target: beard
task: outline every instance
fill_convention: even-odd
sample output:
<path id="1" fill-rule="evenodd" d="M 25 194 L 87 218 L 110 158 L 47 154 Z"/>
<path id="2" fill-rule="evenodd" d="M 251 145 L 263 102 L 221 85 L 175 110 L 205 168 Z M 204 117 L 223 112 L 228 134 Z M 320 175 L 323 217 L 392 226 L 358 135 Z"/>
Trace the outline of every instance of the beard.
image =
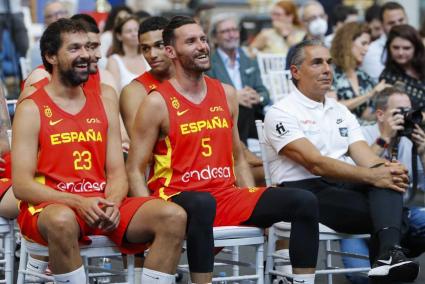
<path id="1" fill-rule="evenodd" d="M 196 72 L 203 72 L 208 71 L 211 67 L 210 59 L 209 55 L 209 51 L 205 51 L 207 52 L 199 52 L 192 56 L 183 54 L 182 53 L 176 52 L 178 56 L 180 63 L 185 70 Z M 207 56 L 208 60 L 208 63 L 198 63 L 196 59 L 200 56 Z"/>
<path id="2" fill-rule="evenodd" d="M 87 81 L 89 76 L 89 60 L 81 59 L 77 59 L 72 62 L 71 68 L 66 69 L 59 65 L 59 75 L 62 83 L 66 86 L 75 87 Z M 85 71 L 77 71 L 73 68 L 80 64 L 87 64 L 87 70 Z"/>

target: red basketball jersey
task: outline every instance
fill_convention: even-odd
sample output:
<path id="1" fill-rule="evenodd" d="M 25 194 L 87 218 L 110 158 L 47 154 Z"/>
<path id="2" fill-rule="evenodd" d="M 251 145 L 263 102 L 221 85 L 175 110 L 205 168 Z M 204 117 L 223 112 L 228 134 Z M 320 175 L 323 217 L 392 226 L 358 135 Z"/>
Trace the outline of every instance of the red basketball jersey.
<path id="1" fill-rule="evenodd" d="M 48 78 L 44 78 L 30 85 L 38 89 L 44 87 L 49 81 L 49 79 Z M 37 69 L 41 69 L 45 70 L 45 69 L 44 65 L 39 65 L 32 71 L 31 72 L 28 76 L 32 74 L 31 73 Z M 21 92 L 24 88 L 25 83 L 27 79 L 27 78 L 25 78 L 21 83 Z"/>
<path id="2" fill-rule="evenodd" d="M 88 78 L 87 82 L 84 83 L 82 87 L 85 93 L 91 93 L 100 95 L 101 93 L 101 87 L 100 74 L 98 70 L 97 72 L 93 74 L 89 74 L 89 78 Z"/>
<path id="3" fill-rule="evenodd" d="M 97 72 L 93 74 L 89 74 L 88 80 L 83 85 L 83 89 L 84 89 L 86 93 L 91 92 L 97 94 L 101 94 L 101 89 L 100 84 L 101 84 L 99 71 L 97 71 Z M 46 77 L 30 85 L 37 89 L 37 90 L 42 88 L 50 82 L 49 78 Z M 26 79 L 22 81 L 21 86 L 21 91 L 23 90 Z M 45 69 L 43 65 L 39 65 L 36 69 Z"/>
<path id="4" fill-rule="evenodd" d="M 55 104 L 42 87 L 27 99 L 33 99 L 39 110 L 40 116 L 39 149 L 36 176 L 37 181 L 57 190 L 65 192 L 82 194 L 87 193 L 103 193 L 106 185 L 105 168 L 106 144 L 108 123 L 103 104 L 99 95 L 91 95 L 86 93 L 86 102 L 80 112 L 74 115 L 68 113 Z"/>
<path id="5" fill-rule="evenodd" d="M 141 83 L 144 87 L 147 93 L 148 93 L 157 88 L 161 82 L 156 79 L 148 70 L 141 75 L 134 79 Z"/>
<path id="6" fill-rule="evenodd" d="M 199 104 L 192 103 L 176 91 L 169 81 L 165 81 L 158 86 L 157 90 L 163 97 L 166 102 L 169 115 L 169 122 L 170 126 L 168 136 L 157 142 L 154 148 L 154 158 L 148 182 L 148 186 L 154 195 L 167 198 L 181 191 L 193 191 L 201 189 L 212 189 L 217 190 L 234 186 L 235 180 L 233 165 L 232 136 L 232 119 L 228 107 L 225 92 L 220 82 L 205 76 L 207 93 L 203 101 Z"/>

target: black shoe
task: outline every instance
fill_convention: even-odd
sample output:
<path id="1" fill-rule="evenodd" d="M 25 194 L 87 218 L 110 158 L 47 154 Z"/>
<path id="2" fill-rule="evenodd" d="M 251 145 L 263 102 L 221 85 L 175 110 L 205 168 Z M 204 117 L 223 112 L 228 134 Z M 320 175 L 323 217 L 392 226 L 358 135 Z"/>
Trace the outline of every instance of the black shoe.
<path id="1" fill-rule="evenodd" d="M 376 260 L 368 274 L 369 277 L 373 279 L 385 281 L 390 281 L 413 282 L 417 278 L 419 271 L 419 265 L 417 262 L 407 259 L 400 246 L 395 246 L 386 253 L 382 255 Z"/>

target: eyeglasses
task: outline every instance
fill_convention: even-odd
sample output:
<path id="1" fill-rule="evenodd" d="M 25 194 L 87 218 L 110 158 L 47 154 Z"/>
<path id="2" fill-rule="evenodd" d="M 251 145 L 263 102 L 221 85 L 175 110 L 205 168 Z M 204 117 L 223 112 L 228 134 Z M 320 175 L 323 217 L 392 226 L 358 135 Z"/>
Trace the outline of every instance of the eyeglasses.
<path id="1" fill-rule="evenodd" d="M 321 14 L 319 15 L 315 15 L 305 19 L 305 20 L 307 23 L 312 22 L 312 21 L 317 19 L 320 18 L 324 19 L 326 18 L 325 14 Z"/>
<path id="2" fill-rule="evenodd" d="M 60 10 L 55 12 L 54 12 L 50 14 L 46 14 L 45 17 L 47 19 L 57 18 L 64 17 L 68 15 L 68 12 L 65 10 Z"/>
<path id="3" fill-rule="evenodd" d="M 227 28 L 229 29 L 220 30 L 222 31 L 217 31 L 217 33 L 222 34 L 230 33 L 234 33 L 239 32 L 239 29 L 237 28 Z"/>

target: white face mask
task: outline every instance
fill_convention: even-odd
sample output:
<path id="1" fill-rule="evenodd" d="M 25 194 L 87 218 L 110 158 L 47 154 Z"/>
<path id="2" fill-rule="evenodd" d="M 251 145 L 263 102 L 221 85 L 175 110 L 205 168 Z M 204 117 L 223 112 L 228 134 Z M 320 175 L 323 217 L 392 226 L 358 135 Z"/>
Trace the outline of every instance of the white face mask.
<path id="1" fill-rule="evenodd" d="M 310 34 L 314 36 L 324 36 L 328 28 L 328 25 L 326 20 L 322 18 L 317 18 L 315 19 L 309 23 L 308 29 Z"/>

